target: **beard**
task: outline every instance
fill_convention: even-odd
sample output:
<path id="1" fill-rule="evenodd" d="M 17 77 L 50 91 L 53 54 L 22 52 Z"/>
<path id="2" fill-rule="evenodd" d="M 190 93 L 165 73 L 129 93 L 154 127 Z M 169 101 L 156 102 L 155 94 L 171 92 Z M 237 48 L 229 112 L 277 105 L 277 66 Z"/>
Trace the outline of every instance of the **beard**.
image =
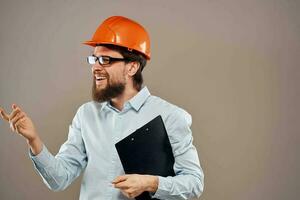
<path id="1" fill-rule="evenodd" d="M 109 101 L 113 98 L 117 97 L 123 93 L 125 89 L 125 82 L 110 82 L 110 78 L 108 76 L 107 78 L 107 84 L 105 88 L 99 89 L 96 84 L 95 78 L 93 79 L 92 94 L 92 99 L 97 102 L 102 102 Z"/>

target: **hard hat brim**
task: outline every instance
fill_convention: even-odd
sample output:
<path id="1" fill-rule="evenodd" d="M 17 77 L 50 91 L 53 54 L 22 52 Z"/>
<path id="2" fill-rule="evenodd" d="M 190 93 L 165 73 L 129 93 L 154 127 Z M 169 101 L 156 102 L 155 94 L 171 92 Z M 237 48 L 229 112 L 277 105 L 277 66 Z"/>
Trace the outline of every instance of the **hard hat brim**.
<path id="1" fill-rule="evenodd" d="M 83 44 L 88 45 L 94 47 L 95 47 L 99 44 L 110 44 L 123 47 L 127 48 L 129 48 L 123 45 L 113 43 L 105 42 L 98 42 L 91 40 L 87 41 L 86 41 L 81 44 Z M 149 56 L 144 53 L 140 51 L 136 50 L 138 52 L 142 54 L 146 57 L 147 60 L 150 60 L 150 56 Z"/>
<path id="2" fill-rule="evenodd" d="M 81 44 L 83 44 L 88 45 L 94 47 L 98 44 L 94 41 L 86 41 Z"/>

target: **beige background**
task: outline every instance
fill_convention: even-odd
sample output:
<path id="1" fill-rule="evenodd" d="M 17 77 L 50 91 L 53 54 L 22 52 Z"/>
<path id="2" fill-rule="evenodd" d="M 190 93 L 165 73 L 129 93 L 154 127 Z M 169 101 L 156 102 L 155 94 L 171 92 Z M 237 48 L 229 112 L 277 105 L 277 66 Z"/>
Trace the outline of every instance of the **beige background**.
<path id="1" fill-rule="evenodd" d="M 152 41 L 152 59 L 144 71 L 146 83 L 152 93 L 184 108 L 193 115 L 194 144 L 197 148 L 205 174 L 205 191 L 200 199 L 215 200 L 259 200 L 294 200 L 299 199 L 299 149 L 300 111 L 299 107 L 300 61 L 300 3 L 296 0 L 244 0 L 154 1 L 82 1 L 77 0 L 53 1 L 32 1 L 0 0 L 0 105 L 10 112 L 12 103 L 17 103 L 31 116 L 41 136 L 50 150 L 55 154 L 66 139 L 69 125 L 77 109 L 81 104 L 90 100 L 91 80 L 91 70 L 84 60 L 92 49 L 80 43 L 90 38 L 101 21 L 112 15 L 123 15 L 135 19 L 144 25 L 150 33 Z M 57 193 L 48 190 L 34 170 L 28 156 L 26 141 L 17 135 L 11 134 L 7 124 L 0 121 L 0 199 L 78 199 L 80 183 L 80 178 L 65 191 Z"/>

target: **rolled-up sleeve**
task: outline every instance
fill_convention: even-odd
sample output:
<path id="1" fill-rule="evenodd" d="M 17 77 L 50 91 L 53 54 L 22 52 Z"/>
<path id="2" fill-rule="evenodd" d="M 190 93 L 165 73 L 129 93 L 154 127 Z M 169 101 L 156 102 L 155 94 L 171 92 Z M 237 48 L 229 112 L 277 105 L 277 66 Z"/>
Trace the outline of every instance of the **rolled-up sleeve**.
<path id="1" fill-rule="evenodd" d="M 175 176 L 163 177 L 159 176 L 159 183 L 158 188 L 152 198 L 165 199 L 188 199 L 198 197 L 202 194 L 204 186 L 204 176 L 203 171 L 200 165 L 198 154 L 193 142 L 192 132 L 190 128 L 192 121 L 191 116 L 185 111 L 181 109 L 178 109 L 168 117 L 165 122 L 166 127 L 172 147 L 175 160 L 174 166 Z"/>
<path id="2" fill-rule="evenodd" d="M 79 108 L 69 128 L 69 132 L 67 141 L 62 145 L 59 151 L 55 157 L 50 153 L 45 145 L 43 145 L 42 150 L 38 155 L 34 156 L 30 150 L 29 155 L 33 162 L 34 166 L 37 171 L 41 176 L 44 182 L 51 190 L 58 191 L 63 190 L 73 182 L 73 180 L 79 176 L 81 172 L 86 166 L 87 162 L 87 158 L 84 144 L 81 133 L 80 108 Z"/>

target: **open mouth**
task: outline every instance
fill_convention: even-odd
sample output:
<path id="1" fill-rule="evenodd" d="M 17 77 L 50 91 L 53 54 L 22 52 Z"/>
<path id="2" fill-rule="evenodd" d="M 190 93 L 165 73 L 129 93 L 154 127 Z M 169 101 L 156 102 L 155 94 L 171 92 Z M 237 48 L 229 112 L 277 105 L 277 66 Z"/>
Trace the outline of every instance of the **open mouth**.
<path id="1" fill-rule="evenodd" d="M 96 77 L 96 81 L 100 81 L 106 79 L 106 77 Z"/>
<path id="2" fill-rule="evenodd" d="M 103 75 L 95 75 L 95 79 L 96 85 L 100 85 L 104 83 L 102 82 L 107 79 L 107 77 Z"/>

